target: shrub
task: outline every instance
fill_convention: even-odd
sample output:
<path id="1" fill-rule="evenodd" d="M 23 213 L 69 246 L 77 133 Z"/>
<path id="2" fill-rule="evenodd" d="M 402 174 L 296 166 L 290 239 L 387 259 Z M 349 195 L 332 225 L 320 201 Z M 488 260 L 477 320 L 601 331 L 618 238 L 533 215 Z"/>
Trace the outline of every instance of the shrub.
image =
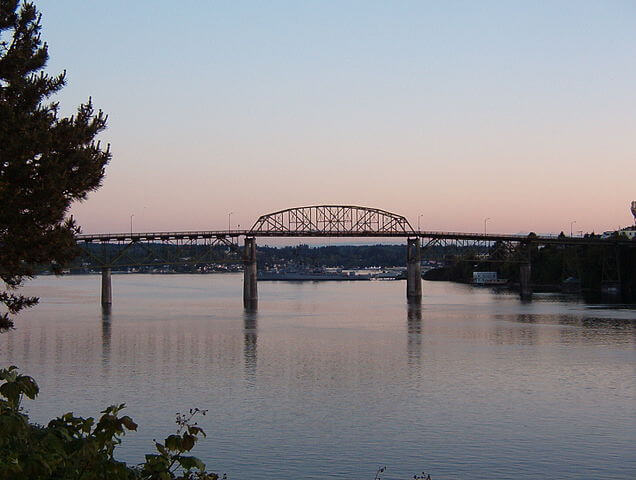
<path id="1" fill-rule="evenodd" d="M 0 369 L 0 450 L 0 479 L 23 480 L 55 479 L 94 480 L 217 480 L 219 475 L 207 471 L 204 463 L 196 457 L 187 455 L 205 433 L 193 420 L 196 415 L 205 415 L 205 410 L 191 409 L 188 414 L 177 414 L 177 433 L 168 436 L 162 443 L 154 442 L 157 453 L 146 455 L 144 463 L 133 467 L 114 459 L 115 447 L 121 443 L 121 437 L 128 431 L 137 430 L 137 424 L 127 415 L 119 415 L 126 405 L 113 405 L 102 411 L 100 419 L 76 417 L 70 412 L 50 421 L 46 427 L 31 423 L 21 404 L 24 397 L 34 400 L 40 389 L 33 378 L 20 374 L 14 365 L 6 369 Z"/>

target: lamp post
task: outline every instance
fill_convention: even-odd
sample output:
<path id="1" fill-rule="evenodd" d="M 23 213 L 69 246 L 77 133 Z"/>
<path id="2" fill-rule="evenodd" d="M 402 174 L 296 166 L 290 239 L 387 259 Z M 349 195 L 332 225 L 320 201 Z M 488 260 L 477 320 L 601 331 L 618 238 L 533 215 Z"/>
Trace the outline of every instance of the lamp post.
<path id="1" fill-rule="evenodd" d="M 418 219 L 418 232 L 421 231 L 420 222 L 420 220 L 423 215 L 424 214 L 419 214 Z"/>
<path id="2" fill-rule="evenodd" d="M 229 212 L 228 215 L 228 231 L 231 231 L 231 215 L 235 212 Z"/>
<path id="3" fill-rule="evenodd" d="M 484 219 L 484 235 L 486 235 L 487 231 L 487 222 L 492 218 L 488 217 Z"/>
<path id="4" fill-rule="evenodd" d="M 577 223 L 575 222 L 577 221 L 571 221 L 570 224 L 570 237 L 574 236 L 573 235 L 573 224 Z"/>
<path id="5" fill-rule="evenodd" d="M 133 231 L 133 220 L 134 214 L 131 214 L 130 217 L 130 231 L 132 237 Z"/>

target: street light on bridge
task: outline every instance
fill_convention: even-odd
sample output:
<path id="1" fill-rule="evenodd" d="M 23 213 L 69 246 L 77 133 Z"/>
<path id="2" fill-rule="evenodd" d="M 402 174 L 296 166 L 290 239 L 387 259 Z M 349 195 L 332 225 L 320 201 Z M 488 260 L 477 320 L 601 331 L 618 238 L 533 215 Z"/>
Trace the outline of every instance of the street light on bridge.
<path id="1" fill-rule="evenodd" d="M 492 218 L 488 217 L 484 219 L 484 236 L 487 232 L 487 222 Z"/>
<path id="2" fill-rule="evenodd" d="M 425 214 L 419 214 L 418 219 L 418 232 L 421 231 L 420 222 L 421 217 Z"/>
<path id="3" fill-rule="evenodd" d="M 131 214 L 130 217 L 130 231 L 132 237 L 133 231 L 133 220 L 134 214 Z"/>
<path id="4" fill-rule="evenodd" d="M 571 221 L 570 224 L 570 237 L 574 236 L 573 235 L 573 224 L 578 223 L 575 221 Z"/>
<path id="5" fill-rule="evenodd" d="M 228 231 L 231 231 L 231 215 L 236 212 L 229 212 L 228 215 Z"/>

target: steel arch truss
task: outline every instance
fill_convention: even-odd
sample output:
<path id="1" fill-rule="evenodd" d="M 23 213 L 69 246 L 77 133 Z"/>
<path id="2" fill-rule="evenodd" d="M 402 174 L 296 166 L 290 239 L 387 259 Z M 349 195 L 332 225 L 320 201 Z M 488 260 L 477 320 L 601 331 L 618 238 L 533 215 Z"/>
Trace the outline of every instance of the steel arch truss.
<path id="1" fill-rule="evenodd" d="M 293 208 L 280 211 L 260 216 L 247 235 L 254 236 L 333 236 L 356 237 L 391 236 L 410 236 L 416 234 L 405 217 L 379 209 L 355 206 L 319 205 Z"/>

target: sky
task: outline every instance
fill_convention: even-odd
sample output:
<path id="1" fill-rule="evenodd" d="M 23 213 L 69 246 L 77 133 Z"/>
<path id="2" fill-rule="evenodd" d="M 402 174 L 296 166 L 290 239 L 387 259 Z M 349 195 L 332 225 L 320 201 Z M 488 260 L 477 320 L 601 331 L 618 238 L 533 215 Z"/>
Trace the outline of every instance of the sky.
<path id="1" fill-rule="evenodd" d="M 101 189 L 70 210 L 86 233 L 129 231 L 132 214 L 134 231 L 172 231 L 214 229 L 248 227 L 262 214 L 299 205 L 344 204 L 377 207 L 406 216 L 415 227 L 419 217 L 422 230 L 483 232 L 486 217 L 489 232 L 514 233 L 522 232 L 603 231 L 634 223 L 628 207 L 636 197 L 636 4 L 632 1 L 320 1 L 130 1 L 40 0 L 44 39 L 49 45 L 49 74 L 66 70 L 68 84 L 57 98 L 65 115 L 89 98 L 109 116 L 109 129 L 100 136 L 102 143 L 110 143 L 113 156 Z"/>

